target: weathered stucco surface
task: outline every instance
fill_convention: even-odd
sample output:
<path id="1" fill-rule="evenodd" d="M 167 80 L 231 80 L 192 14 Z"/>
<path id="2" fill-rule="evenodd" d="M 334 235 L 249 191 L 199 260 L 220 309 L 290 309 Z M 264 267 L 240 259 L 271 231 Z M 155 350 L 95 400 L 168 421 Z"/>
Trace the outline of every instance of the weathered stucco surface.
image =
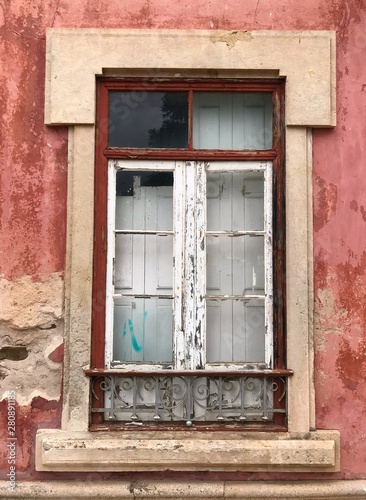
<path id="1" fill-rule="evenodd" d="M 17 392 L 17 402 L 22 405 L 30 404 L 35 397 L 42 397 L 46 400 L 59 400 L 61 391 L 60 383 L 61 379 L 63 336 L 63 279 L 61 273 L 52 273 L 45 281 L 33 281 L 30 276 L 25 276 L 12 280 L 0 279 L 0 400 L 5 398 L 9 389 Z"/>
<path id="2" fill-rule="evenodd" d="M 366 4 L 364 0 L 311 0 L 300 5 L 297 0 L 213 0 L 212 2 L 168 2 L 165 0 L 0 0 L 0 219 L 2 236 L 0 241 L 1 304 L 0 314 L 1 352 L 5 356 L 0 360 L 0 371 L 5 373 L 0 392 L 14 388 L 9 383 L 20 384 L 18 413 L 20 478 L 34 478 L 34 435 L 37 428 L 58 428 L 60 391 L 61 391 L 61 355 L 59 346 L 62 338 L 61 301 L 62 285 L 60 283 L 65 264 L 66 188 L 67 183 L 67 130 L 61 127 L 49 128 L 43 124 L 44 109 L 45 28 L 54 27 L 228 29 L 228 30 L 337 29 L 337 127 L 334 130 L 315 130 L 313 135 L 313 168 L 314 168 L 315 382 L 317 427 L 321 429 L 339 429 L 341 433 L 341 472 L 331 478 L 366 478 L 366 198 L 365 149 L 366 149 Z M 27 357 L 18 361 L 8 357 L 24 356 L 24 351 L 1 350 L 2 347 L 26 347 Z M 6 470 L 6 450 L 1 451 L 2 470 Z M 264 477 L 255 475 L 243 476 L 246 480 Z M 24 298 L 26 289 L 36 296 Z M 44 479 L 52 478 L 47 473 L 38 473 Z M 303 475 L 291 476 L 291 479 L 301 479 Z"/>
<path id="3" fill-rule="evenodd" d="M 42 329 L 55 328 L 54 323 L 62 318 L 63 300 L 63 276 L 59 273 L 52 273 L 44 281 L 35 281 L 29 276 L 25 276 L 12 280 L 0 279 L 0 293 L 1 297 L 0 310 L 0 323 L 6 324 L 9 327 L 21 330 L 25 330 L 37 327 Z"/>

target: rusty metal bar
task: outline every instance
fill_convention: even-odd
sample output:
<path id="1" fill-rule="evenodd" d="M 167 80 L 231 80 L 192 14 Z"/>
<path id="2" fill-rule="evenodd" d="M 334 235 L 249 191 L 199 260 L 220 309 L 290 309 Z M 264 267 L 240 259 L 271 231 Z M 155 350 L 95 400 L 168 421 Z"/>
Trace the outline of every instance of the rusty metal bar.
<path id="1" fill-rule="evenodd" d="M 251 376 L 260 378 L 263 377 L 288 377 L 293 375 L 294 371 L 290 369 L 256 370 L 229 370 L 231 369 L 223 370 L 176 370 L 172 369 L 164 370 L 159 369 L 155 370 L 154 369 L 141 371 L 122 369 L 113 369 L 96 368 L 92 369 L 85 369 L 84 372 L 87 377 L 106 376 L 130 376 L 143 377 L 148 375 L 155 376 L 172 376 L 170 377 L 181 376 L 191 377 L 198 376 Z"/>
<path id="2" fill-rule="evenodd" d="M 164 375 L 155 373 L 134 375 L 116 374 L 93 375 L 92 380 L 92 394 L 98 394 L 102 391 L 104 398 L 104 404 L 93 405 L 91 411 L 95 414 L 104 415 L 104 419 L 108 422 L 142 425 L 150 422 L 157 423 L 183 422 L 188 428 L 197 423 L 215 422 L 220 424 L 274 422 L 281 416 L 285 420 L 287 411 L 287 377 L 268 375 L 264 377 L 239 373 L 229 375 L 224 373 L 220 375 L 214 374 L 209 375 L 204 370 L 198 375 L 191 374 L 184 376 L 171 373 Z M 282 391 L 280 398 L 276 397 L 276 391 Z"/>

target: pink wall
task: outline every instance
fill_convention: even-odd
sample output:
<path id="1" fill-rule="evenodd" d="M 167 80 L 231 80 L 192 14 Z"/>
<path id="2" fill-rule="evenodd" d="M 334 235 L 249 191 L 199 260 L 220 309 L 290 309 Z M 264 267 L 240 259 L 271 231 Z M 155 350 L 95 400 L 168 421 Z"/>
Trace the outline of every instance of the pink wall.
<path id="1" fill-rule="evenodd" d="M 338 120 L 336 130 L 314 130 L 314 196 L 315 318 L 317 425 L 320 429 L 340 429 L 342 441 L 342 472 L 331 477 L 366 478 L 366 330 L 366 252 L 366 5 L 365 0 L 310 0 L 302 5 L 296 0 L 215 0 L 202 2 L 165 0 L 72 0 L 11 0 L 0 5 L 1 59 L 0 84 L 0 139 L 0 211 L 2 234 L 0 241 L 0 274 L 10 280 L 26 275 L 41 281 L 54 272 L 62 272 L 65 264 L 65 239 L 67 172 L 67 132 L 65 128 L 47 128 L 43 123 L 45 52 L 45 27 L 167 28 L 256 30 L 261 29 L 337 29 L 337 102 Z M 23 423 L 24 442 L 22 470 L 32 475 L 32 441 L 36 427 L 58 425 L 59 417 L 55 407 L 47 408 L 48 402 L 37 399 L 37 405 L 22 408 L 22 415 L 28 414 L 32 424 Z"/>

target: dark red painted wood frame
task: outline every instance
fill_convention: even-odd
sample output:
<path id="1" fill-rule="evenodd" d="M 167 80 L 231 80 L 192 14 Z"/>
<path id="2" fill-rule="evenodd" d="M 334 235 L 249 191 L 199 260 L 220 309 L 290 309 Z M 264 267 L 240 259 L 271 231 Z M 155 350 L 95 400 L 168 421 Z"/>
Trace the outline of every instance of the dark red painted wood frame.
<path id="1" fill-rule="evenodd" d="M 285 81 L 281 79 L 226 79 L 172 79 L 118 79 L 102 78 L 97 81 L 97 93 L 95 187 L 94 238 L 93 298 L 92 317 L 92 342 L 91 369 L 104 369 L 105 321 L 107 239 L 107 166 L 109 158 L 144 159 L 227 160 L 269 160 L 273 162 L 273 248 L 274 290 L 274 371 L 286 369 L 286 294 L 285 271 L 285 122 Z M 271 92 L 273 105 L 273 145 L 271 150 L 200 150 L 192 148 L 192 113 L 189 111 L 189 140 L 187 149 L 152 149 L 108 148 L 108 95 L 110 91 L 127 91 L 188 91 L 188 103 L 192 105 L 192 91 L 219 92 Z M 102 415 L 94 413 L 92 417 L 92 425 L 102 425 Z M 98 393 L 99 407 L 103 407 L 103 395 Z M 273 426 L 283 428 L 283 423 L 275 420 Z M 98 399 L 92 403 L 97 407 Z M 274 402 L 279 408 L 282 403 Z"/>

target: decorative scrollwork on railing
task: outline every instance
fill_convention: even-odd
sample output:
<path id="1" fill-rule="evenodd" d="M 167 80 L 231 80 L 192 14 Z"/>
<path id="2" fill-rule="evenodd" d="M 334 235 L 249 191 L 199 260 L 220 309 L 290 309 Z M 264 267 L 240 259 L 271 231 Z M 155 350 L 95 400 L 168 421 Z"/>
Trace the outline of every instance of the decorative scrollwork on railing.
<path id="1" fill-rule="evenodd" d="M 135 375 L 107 374 L 92 377 L 92 389 L 94 404 L 91 412 L 104 413 L 104 420 L 118 422 L 184 422 L 189 426 L 196 422 L 272 422 L 276 414 L 286 415 L 287 378 L 283 376 L 225 375 L 173 375 L 141 374 Z"/>

